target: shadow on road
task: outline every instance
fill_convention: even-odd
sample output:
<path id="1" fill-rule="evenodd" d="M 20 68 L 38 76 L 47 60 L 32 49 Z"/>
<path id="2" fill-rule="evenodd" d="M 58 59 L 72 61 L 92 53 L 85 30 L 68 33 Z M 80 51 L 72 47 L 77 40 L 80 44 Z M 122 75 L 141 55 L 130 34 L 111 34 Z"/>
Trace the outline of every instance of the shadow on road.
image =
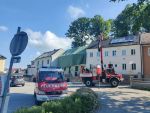
<path id="1" fill-rule="evenodd" d="M 15 111 L 19 108 L 24 107 L 30 107 L 34 105 L 34 99 L 33 94 L 29 94 L 17 93 L 12 93 L 11 92 L 10 97 L 8 108 L 8 113 L 13 113 Z"/>
<path id="2" fill-rule="evenodd" d="M 134 97 L 128 98 L 128 97 L 131 92 L 121 93 L 123 92 L 117 91 L 115 92 L 104 92 L 100 95 L 101 101 L 101 109 L 98 110 L 97 113 L 150 113 L 150 98 L 148 97 Z M 121 94 L 122 98 L 122 99 L 116 98 L 120 96 Z M 115 99 L 111 97 L 116 97 Z M 135 91 L 135 95 L 137 94 Z M 132 93 L 133 95 L 133 92 Z"/>

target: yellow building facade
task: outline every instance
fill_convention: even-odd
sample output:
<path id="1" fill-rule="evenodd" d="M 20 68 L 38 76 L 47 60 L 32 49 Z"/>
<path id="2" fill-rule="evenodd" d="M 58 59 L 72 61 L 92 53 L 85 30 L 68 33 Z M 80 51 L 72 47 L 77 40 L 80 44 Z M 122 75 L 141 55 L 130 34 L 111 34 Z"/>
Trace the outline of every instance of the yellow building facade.
<path id="1" fill-rule="evenodd" d="M 3 73 L 5 69 L 5 63 L 6 57 L 5 57 L 1 55 L 0 56 L 0 73 Z"/>

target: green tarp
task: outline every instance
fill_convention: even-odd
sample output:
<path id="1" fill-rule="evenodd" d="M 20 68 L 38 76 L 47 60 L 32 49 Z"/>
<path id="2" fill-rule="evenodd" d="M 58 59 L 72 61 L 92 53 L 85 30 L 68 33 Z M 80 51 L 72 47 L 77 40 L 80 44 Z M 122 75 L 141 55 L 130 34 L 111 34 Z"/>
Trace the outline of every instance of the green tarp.
<path id="1" fill-rule="evenodd" d="M 58 58 L 58 65 L 63 68 L 66 67 L 77 65 L 84 64 L 86 64 L 86 46 L 82 47 L 81 47 L 70 49 L 66 51 L 65 52 L 62 56 Z"/>

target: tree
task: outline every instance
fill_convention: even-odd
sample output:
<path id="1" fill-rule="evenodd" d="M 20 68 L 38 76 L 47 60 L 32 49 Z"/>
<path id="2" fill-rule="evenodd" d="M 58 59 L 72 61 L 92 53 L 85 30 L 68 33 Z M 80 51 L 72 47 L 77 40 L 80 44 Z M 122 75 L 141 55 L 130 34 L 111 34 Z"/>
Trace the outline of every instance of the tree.
<path id="1" fill-rule="evenodd" d="M 87 45 L 89 41 L 93 41 L 93 40 L 97 39 L 98 35 L 102 32 L 103 32 L 105 37 L 108 37 L 108 35 L 111 29 L 111 20 L 105 21 L 101 16 L 97 15 L 92 18 L 87 18 L 85 17 L 79 18 L 71 23 L 71 25 L 70 25 L 68 30 L 66 34 L 66 37 L 73 39 L 72 46 L 73 48 L 76 47 Z"/>
<path id="2" fill-rule="evenodd" d="M 143 14 L 141 14 L 141 18 L 143 27 L 147 32 L 150 32 L 150 4 L 147 4 L 147 5 L 143 11 Z"/>
<path id="3" fill-rule="evenodd" d="M 142 4 L 146 2 L 149 2 L 150 0 L 137 0 L 138 4 Z M 113 2 L 119 1 L 117 2 L 123 1 L 127 1 L 125 0 L 109 0 Z"/>
<path id="4" fill-rule="evenodd" d="M 103 33 L 104 34 L 104 38 L 107 39 L 108 38 L 108 34 L 109 34 L 111 29 L 111 25 L 112 21 L 110 20 L 105 21 L 101 16 L 97 15 L 95 16 L 93 16 L 95 17 L 91 19 L 90 30 L 90 35 L 95 36 L 93 37 L 99 38 L 97 37 L 101 34 L 99 33 Z"/>
<path id="5" fill-rule="evenodd" d="M 141 31 L 139 30 L 142 28 L 143 28 L 147 31 L 149 31 L 150 25 L 150 21 L 149 23 L 150 18 L 149 13 L 150 15 L 149 4 L 145 4 L 141 5 L 140 6 L 136 4 L 131 4 L 133 5 L 127 5 L 125 9 L 120 13 L 114 21 L 114 26 L 113 33 L 114 31 L 114 36 L 117 37 L 125 36 L 131 34 L 135 35 L 136 34 Z"/>
<path id="6" fill-rule="evenodd" d="M 78 18 L 77 20 L 73 21 L 69 27 L 69 28 L 66 34 L 67 37 L 73 39 L 72 46 L 73 47 L 83 46 L 86 45 L 86 41 L 90 38 L 89 33 L 90 35 L 89 30 L 90 19 L 85 17 L 81 17 L 83 18 Z"/>

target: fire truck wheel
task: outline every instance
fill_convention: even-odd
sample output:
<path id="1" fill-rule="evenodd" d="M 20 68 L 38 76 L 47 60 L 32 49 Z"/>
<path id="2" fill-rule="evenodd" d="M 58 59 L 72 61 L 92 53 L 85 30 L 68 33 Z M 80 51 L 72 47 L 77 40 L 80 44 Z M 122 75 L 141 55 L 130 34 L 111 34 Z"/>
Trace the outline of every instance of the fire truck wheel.
<path id="1" fill-rule="evenodd" d="M 114 78 L 113 79 L 112 78 L 110 82 L 112 87 L 116 87 L 120 84 L 119 83 L 118 79 Z"/>
<path id="2" fill-rule="evenodd" d="M 85 82 L 86 86 L 88 87 L 92 86 L 92 81 L 89 79 L 88 78 Z"/>

